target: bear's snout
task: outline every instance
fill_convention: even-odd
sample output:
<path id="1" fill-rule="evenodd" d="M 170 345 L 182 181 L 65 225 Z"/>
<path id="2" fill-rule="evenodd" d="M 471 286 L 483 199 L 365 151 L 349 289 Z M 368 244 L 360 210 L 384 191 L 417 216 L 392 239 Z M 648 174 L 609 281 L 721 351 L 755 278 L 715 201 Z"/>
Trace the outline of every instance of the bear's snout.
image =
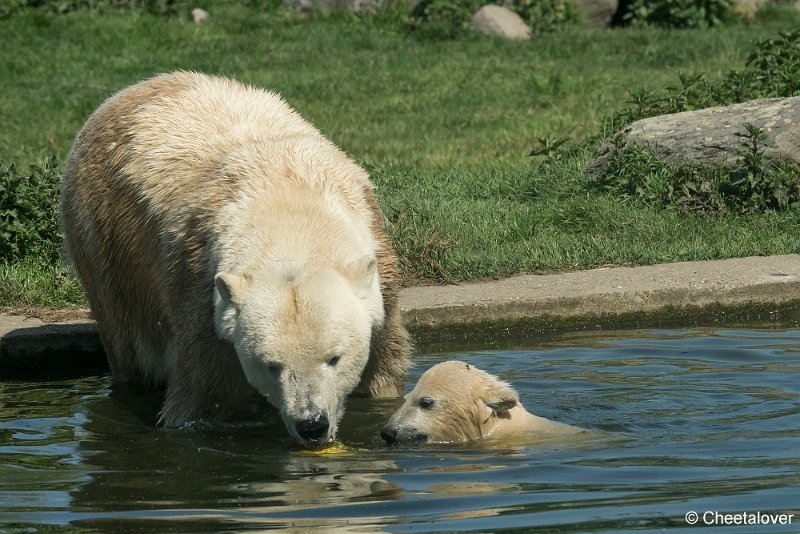
<path id="1" fill-rule="evenodd" d="M 397 440 L 397 429 L 388 426 L 383 428 L 380 434 L 381 438 L 389 444 L 394 444 Z"/>
<path id="2" fill-rule="evenodd" d="M 295 427 L 298 434 L 303 440 L 312 443 L 316 443 L 320 442 L 327 436 L 329 428 L 329 421 L 327 415 L 321 412 L 308 419 L 302 420 L 296 423 Z"/>
<path id="3" fill-rule="evenodd" d="M 416 432 L 416 429 L 401 429 L 393 425 L 387 425 L 382 430 L 380 434 L 381 438 L 389 444 L 393 444 L 399 442 L 427 442 L 427 436 L 428 435 Z"/>

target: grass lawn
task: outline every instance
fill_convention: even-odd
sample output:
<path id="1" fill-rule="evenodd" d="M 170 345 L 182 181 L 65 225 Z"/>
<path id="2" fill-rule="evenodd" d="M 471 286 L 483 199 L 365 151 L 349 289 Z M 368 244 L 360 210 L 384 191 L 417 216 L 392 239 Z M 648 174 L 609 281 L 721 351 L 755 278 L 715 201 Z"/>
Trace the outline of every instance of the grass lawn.
<path id="1" fill-rule="evenodd" d="M 143 78 L 178 68 L 225 75 L 280 92 L 297 110 L 372 172 L 409 283 L 461 281 L 527 272 L 589 268 L 607 264 L 640 264 L 800 251 L 800 208 L 778 213 L 708 217 L 683 215 L 676 209 L 658 209 L 589 189 L 580 170 L 593 153 L 590 141 L 603 132 L 603 119 L 624 105 L 628 90 L 640 87 L 660 88 L 677 82 L 676 72 L 703 72 L 712 80 L 733 68 L 742 68 L 754 41 L 800 25 L 800 16 L 789 8 L 773 10 L 754 23 L 709 30 L 603 29 L 573 28 L 534 37 L 530 42 L 508 42 L 471 35 L 454 41 L 437 41 L 408 34 L 393 20 L 362 21 L 341 15 L 304 18 L 280 10 L 234 7 L 232 2 L 208 3 L 209 20 L 198 26 L 183 18 L 164 18 L 138 13 L 72 13 L 61 16 L 31 11 L 0 20 L 3 50 L 0 56 L 0 162 L 23 168 L 53 153 L 63 163 L 73 138 L 90 113 L 111 93 Z M 82 295 L 63 268 L 32 259 L 0 264 L 0 306 L 67 306 L 84 304 Z M 559 162 L 545 164 L 527 155 L 540 137 L 571 136 L 582 148 Z"/>

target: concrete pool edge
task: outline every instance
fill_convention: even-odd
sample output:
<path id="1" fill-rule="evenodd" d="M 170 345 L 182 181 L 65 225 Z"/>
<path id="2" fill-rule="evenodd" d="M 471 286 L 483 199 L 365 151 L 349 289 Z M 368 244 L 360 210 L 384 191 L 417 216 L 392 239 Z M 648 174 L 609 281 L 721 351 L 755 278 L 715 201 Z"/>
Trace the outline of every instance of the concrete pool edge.
<path id="1" fill-rule="evenodd" d="M 406 324 L 413 331 L 469 328 L 492 323 L 526 323 L 529 328 L 566 328 L 599 322 L 609 326 L 617 320 L 630 321 L 632 317 L 658 316 L 687 313 L 695 317 L 724 313 L 728 309 L 755 309 L 764 310 L 800 305 L 800 254 L 675 263 L 635 267 L 612 267 L 572 272 L 537 275 L 520 275 L 501 280 L 445 286 L 421 286 L 405 288 L 400 294 L 400 304 Z M 84 319 L 61 322 L 47 322 L 20 314 L 0 313 L 0 371 L 24 368 L 101 365 L 104 360 L 96 327 L 92 321 Z"/>

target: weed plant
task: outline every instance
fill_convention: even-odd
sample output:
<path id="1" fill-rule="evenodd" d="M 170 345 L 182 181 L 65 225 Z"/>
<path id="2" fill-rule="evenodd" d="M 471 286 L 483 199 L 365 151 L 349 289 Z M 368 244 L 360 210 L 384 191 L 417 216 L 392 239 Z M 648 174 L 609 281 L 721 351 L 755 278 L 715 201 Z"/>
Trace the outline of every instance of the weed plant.
<path id="1" fill-rule="evenodd" d="M 733 17 L 730 0 L 635 0 L 629 5 L 627 13 L 622 16 L 624 21 L 635 26 L 652 26 L 674 28 L 705 28 L 719 25 Z"/>
<path id="2" fill-rule="evenodd" d="M 533 34 L 555 31 L 565 26 L 578 24 L 581 20 L 581 13 L 574 3 L 569 0 L 515 0 L 511 5 L 511 9 L 520 15 L 523 20 L 530 26 Z"/>
<path id="3" fill-rule="evenodd" d="M 705 108 L 713 106 L 723 106 L 759 98 L 800 96 L 800 28 L 782 32 L 776 37 L 757 40 L 742 69 L 731 69 L 719 81 L 707 81 L 702 74 L 678 74 L 679 85 L 668 85 L 663 91 L 655 91 L 649 88 L 636 88 L 630 92 L 627 106 L 612 115 L 606 126 L 606 131 L 618 130 L 637 120 L 655 116 Z"/>
<path id="4" fill-rule="evenodd" d="M 594 186 L 616 195 L 625 201 L 635 200 L 658 207 L 677 206 L 681 212 L 702 215 L 716 215 L 732 213 L 748 214 L 797 208 L 800 203 L 800 165 L 787 161 L 773 161 L 764 157 L 764 150 L 773 143 L 762 130 L 750 124 L 745 124 L 743 132 L 737 134 L 743 139 L 738 152 L 739 157 L 731 168 L 702 164 L 694 162 L 666 163 L 649 148 L 626 143 L 621 135 L 614 137 L 606 171 L 590 183 Z"/>
<path id="5" fill-rule="evenodd" d="M 14 165 L 0 166 L 0 260 L 12 261 L 31 256 L 39 257 L 53 263 L 58 259 L 62 241 L 57 196 L 57 191 L 60 175 L 56 159 L 52 155 L 39 165 L 33 165 L 28 173 L 20 173 Z"/>
<path id="6" fill-rule="evenodd" d="M 743 139 L 736 162 L 731 168 L 706 165 L 694 162 L 666 163 L 648 148 L 627 144 L 619 133 L 611 139 L 611 154 L 606 168 L 593 184 L 626 200 L 635 199 L 657 206 L 675 205 L 684 213 L 711 215 L 733 212 L 743 213 L 795 209 L 800 199 L 800 166 L 792 162 L 767 160 L 763 151 L 773 143 L 763 131 L 750 124 L 743 124 L 739 136 Z M 795 96 L 800 94 L 800 29 L 780 33 L 778 37 L 758 40 L 743 69 L 732 69 L 719 81 L 705 81 L 702 75 L 679 74 L 679 85 L 669 86 L 662 92 L 638 89 L 631 91 L 628 105 L 609 119 L 608 128 L 618 130 L 636 120 L 648 117 L 735 103 L 758 98 Z"/>

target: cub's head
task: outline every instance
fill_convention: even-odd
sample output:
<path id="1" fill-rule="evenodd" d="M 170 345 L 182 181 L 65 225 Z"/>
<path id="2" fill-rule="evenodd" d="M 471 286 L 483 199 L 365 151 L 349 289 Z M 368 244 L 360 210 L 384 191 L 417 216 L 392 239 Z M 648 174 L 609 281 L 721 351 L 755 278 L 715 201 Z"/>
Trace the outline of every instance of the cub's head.
<path id="1" fill-rule="evenodd" d="M 233 344 L 248 382 L 270 401 L 279 411 L 291 435 L 305 446 L 319 446 L 334 439 L 347 396 L 357 387 L 368 359 L 373 327 L 383 323 L 384 314 L 375 257 L 364 257 L 342 268 L 306 261 L 279 261 L 253 275 L 238 275 L 222 272 L 215 276 L 215 324 L 219 336 Z"/>
<path id="2" fill-rule="evenodd" d="M 414 389 L 406 395 L 404 404 L 394 413 L 380 435 L 387 443 L 404 442 L 424 442 L 435 443 L 471 441 L 482 438 L 493 425 L 495 418 L 507 416 L 507 411 L 519 403 L 519 396 L 508 384 L 485 372 L 465 363 L 456 361 L 447 361 L 435 365 L 423 374 Z"/>

